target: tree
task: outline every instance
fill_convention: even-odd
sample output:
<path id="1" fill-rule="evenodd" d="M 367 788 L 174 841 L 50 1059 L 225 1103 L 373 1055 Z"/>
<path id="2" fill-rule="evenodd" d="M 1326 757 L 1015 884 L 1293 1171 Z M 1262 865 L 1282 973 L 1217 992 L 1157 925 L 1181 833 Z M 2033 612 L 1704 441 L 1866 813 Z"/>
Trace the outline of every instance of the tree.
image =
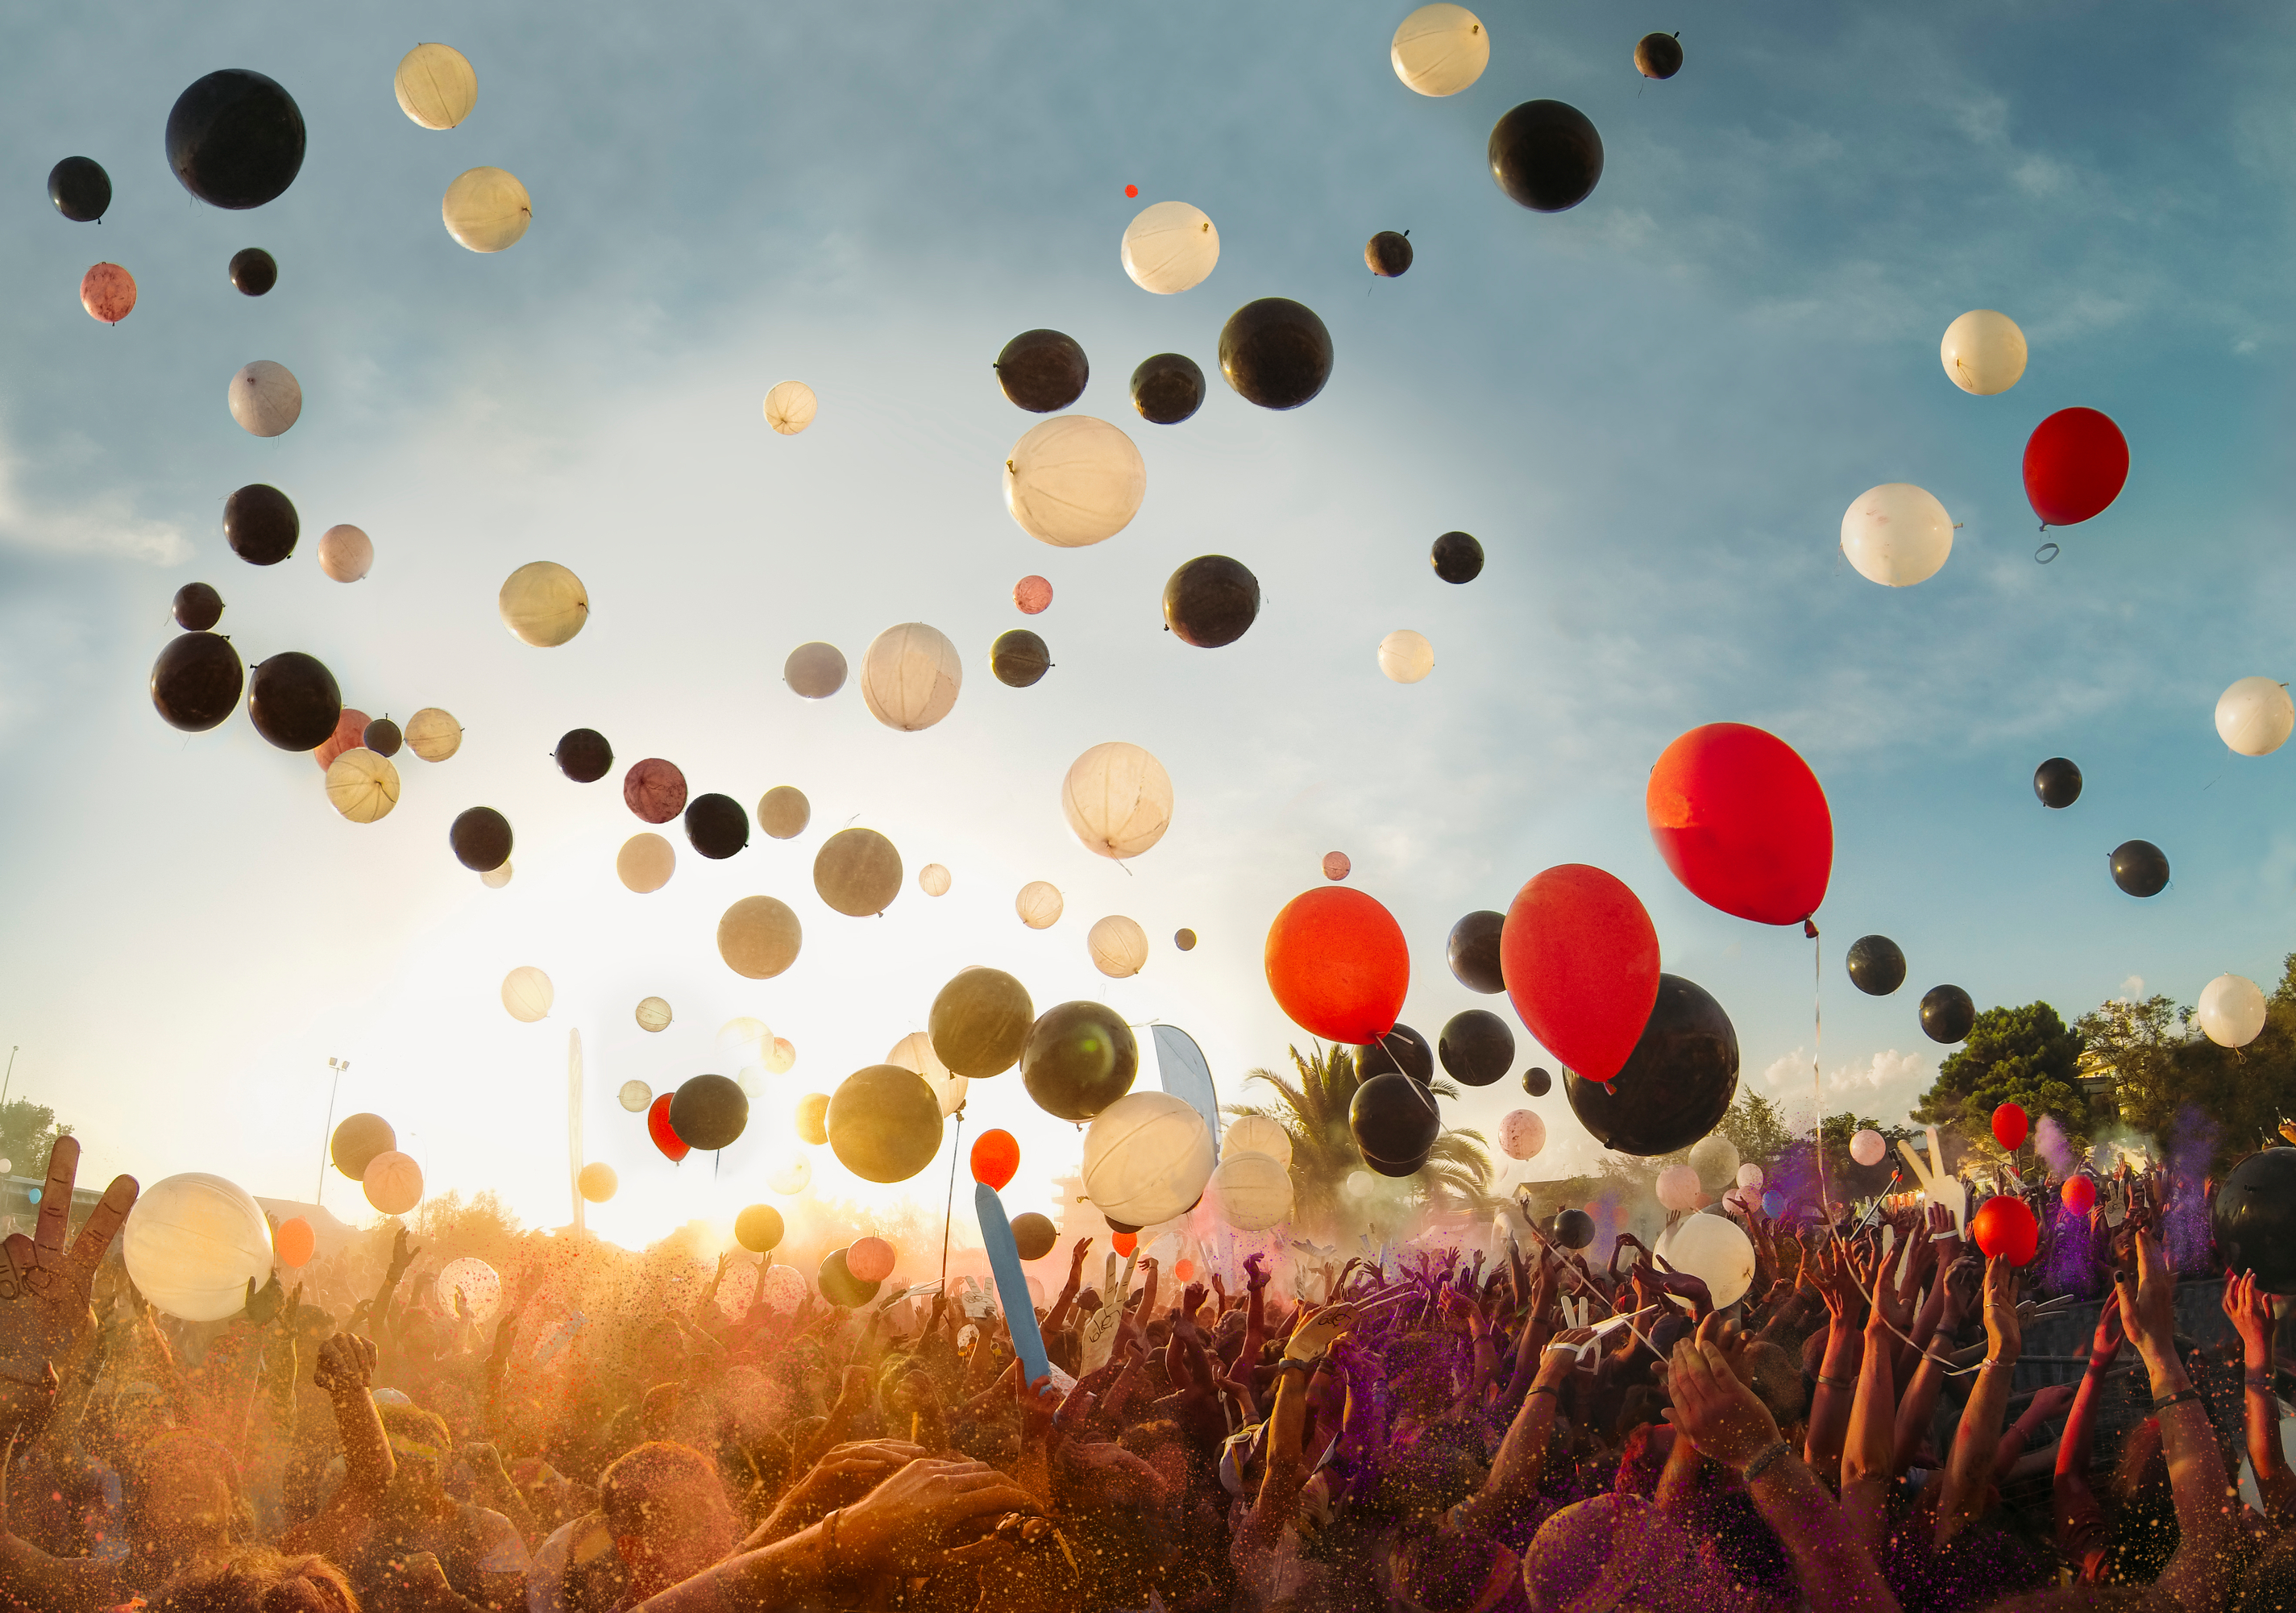
<path id="1" fill-rule="evenodd" d="M 1991 1115 L 2001 1103 L 2016 1101 L 2034 1122 L 2047 1113 L 2077 1145 L 2085 1146 L 2091 1129 L 2088 1105 L 2078 1088 L 2083 1038 L 2079 1031 L 2066 1026 L 2052 1005 L 2038 1001 L 2020 1007 L 1994 1007 L 1980 1013 L 1963 1047 L 1942 1063 L 1937 1079 L 1915 1108 L 1916 1121 L 1956 1127 L 1972 1142 L 1989 1138 Z"/>
<path id="2" fill-rule="evenodd" d="M 1751 1090 L 1742 1093 L 1726 1112 L 1717 1129 L 1736 1149 L 1742 1162 L 1759 1164 L 1767 1172 L 1796 1139 L 1796 1132 L 1786 1124 L 1781 1106 Z"/>
<path id="3" fill-rule="evenodd" d="M 2277 1141 L 2280 1123 L 2296 1115 L 2296 955 L 2291 955 L 2267 1002 L 2266 1026 L 2253 1041 L 2240 1049 L 2225 1049 L 2200 1033 L 2189 1008 L 2174 1006 L 2167 997 L 2109 1001 L 2083 1017 L 2077 1027 L 2087 1040 L 2083 1074 L 2110 1080 L 2112 1105 L 2121 1123 L 2152 1139 L 2156 1155 L 2209 1153 L 2209 1167 L 2220 1172 L 2251 1149 Z"/>
<path id="4" fill-rule="evenodd" d="M 11 1162 L 12 1174 L 37 1178 L 45 1175 L 50 1150 L 55 1141 L 73 1131 L 71 1126 L 56 1123 L 53 1108 L 19 1097 L 0 1108 L 0 1156 Z"/>

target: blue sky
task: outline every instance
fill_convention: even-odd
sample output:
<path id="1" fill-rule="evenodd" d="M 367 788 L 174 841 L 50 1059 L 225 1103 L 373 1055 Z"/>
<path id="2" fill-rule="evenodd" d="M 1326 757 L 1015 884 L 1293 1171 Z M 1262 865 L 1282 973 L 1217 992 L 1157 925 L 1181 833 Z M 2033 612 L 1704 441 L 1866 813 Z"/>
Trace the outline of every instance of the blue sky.
<path id="1" fill-rule="evenodd" d="M 308 1194 L 332 1054 L 354 1060 L 342 1104 L 390 1115 L 441 1187 L 498 1185 L 534 1220 L 562 1219 L 564 1032 L 589 1043 L 591 1151 L 624 1172 L 607 1230 L 634 1239 L 756 1197 L 795 1099 L 884 1055 L 964 963 L 1013 967 L 1044 1004 L 1082 995 L 1194 1031 L 1228 1089 L 1292 1041 L 1258 967 L 1267 921 L 1336 848 L 1405 924 L 1415 963 L 1406 1020 L 1430 1033 L 1472 998 L 1441 965 L 1448 925 L 1565 860 L 1609 867 L 1650 906 L 1667 960 L 1730 1009 L 1756 1090 L 1808 1090 L 1810 945 L 1705 909 L 1671 881 L 1642 825 L 1643 778 L 1675 734 L 1712 720 L 1758 722 L 1798 746 L 1827 787 L 1838 833 L 1824 939 L 1825 1069 L 1862 1112 L 1897 1115 L 1935 1069 L 1914 1010 L 1928 984 L 2078 1013 L 2137 978 L 2186 1002 L 2222 971 L 2271 982 L 2296 938 L 2286 756 L 2234 758 L 2210 721 L 2226 683 L 2289 671 L 2291 22 L 2205 7 L 1937 5 L 1884 18 L 1819 6 L 1485 7 L 1492 65 L 1459 97 L 1418 98 L 1387 66 L 1399 5 L 685 7 L 424 8 L 323 21 L 297 7 L 88 7 L 6 29 L 0 380 L 0 1040 L 21 1046 L 15 1082 L 80 1127 L 94 1172 L 215 1169 L 267 1196 Z M 188 738 L 158 721 L 144 689 L 176 587 L 214 581 L 243 654 L 317 653 L 363 710 L 451 709 L 470 738 L 371 828 L 337 819 L 310 763 L 231 725 Z M 1141 515 L 1100 547 L 1054 552 L 1018 531 L 998 496 L 1002 457 L 1027 426 L 988 369 L 1009 335 L 1044 325 L 1074 334 L 1095 366 L 1079 409 L 1124 425 L 1148 461 Z M 808 790 L 817 829 L 630 897 L 611 873 L 631 819 L 611 786 L 565 783 L 545 753 L 580 723 L 749 804 L 780 782 Z M 192 203 L 165 169 L 160 133 L 183 86 L 233 64 L 285 83 L 310 126 L 309 160 L 280 201 L 242 215 Z M 1296 414 L 1254 410 L 1220 383 L 1185 426 L 1139 423 L 1123 389 L 1139 358 L 1176 349 L 1211 371 L 1226 313 L 1263 294 L 1315 307 L 1339 355 L 1329 389 Z M 657 1162 L 610 1091 L 717 1067 L 714 1027 L 750 1013 L 800 1049 L 716 1184 Z M 852 692 L 813 707 L 778 682 L 788 648 L 918 620 L 947 631 L 969 657 L 955 713 L 920 736 L 881 728 Z M 2042 569 L 2017 467 L 2030 427 L 2073 403 L 2111 413 L 2132 443 L 2128 490 Z M 1178 792 L 1172 833 L 1126 870 L 1086 854 L 1061 822 L 1059 778 L 1088 745 L 1120 737 L 1155 752 Z M 1483 161 L 1490 123 L 1529 97 L 1567 99 L 1601 128 L 1608 164 L 1588 202 L 1553 217 L 1509 204 Z M 1910 591 L 1867 584 L 1838 555 L 1841 511 L 1882 481 L 1926 486 L 1963 525 L 1944 572 Z M 954 892 L 848 921 L 811 896 L 812 847 L 849 819 L 953 871 Z M 1162 579 L 1207 551 L 1251 565 L 1267 603 L 1240 644 L 1198 653 L 1159 630 Z M 1151 297 L 1117 263 L 1125 221 L 1167 197 L 1204 207 L 1222 232 L 1218 269 L 1192 292 Z M 561 651 L 520 646 L 495 617 L 501 578 L 545 557 L 585 578 L 594 619 Z M 521 176 L 537 219 L 508 253 L 467 253 L 439 225 L 446 183 L 482 162 Z M 714 954 L 716 914 L 757 891 L 799 907 L 807 952 L 781 981 L 742 983 Z M 2033 358 L 2009 394 L 1968 398 L 1939 368 L 1943 326 L 1972 306 L 2018 318 Z M 393 65 L 419 39 L 455 44 L 478 70 L 478 111 L 455 132 L 420 130 L 391 98 Z M 238 563 L 219 536 L 221 499 L 259 479 L 295 498 L 306 545 L 269 572 Z M 1051 577 L 1053 674 L 1024 692 L 989 679 L 986 653 L 1027 572 Z M 290 365 L 308 399 L 293 432 L 264 442 L 231 424 L 224 383 L 252 358 Z M 517 827 L 513 883 L 487 892 L 447 853 L 447 823 L 483 801 Z M 1078 1148 L 1006 1078 L 978 1087 L 972 1119 L 1019 1131 L 1039 1182 Z M 76 152 L 107 165 L 117 199 L 101 226 L 67 225 L 45 201 L 46 169 Z M 1895 999 L 1857 1000 L 1839 956 L 1868 930 L 1903 944 L 1912 976 Z M 1138 918 L 1156 947 L 1136 980 L 1095 974 L 1083 931 L 1104 912 Z M 78 310 L 78 276 L 101 257 L 132 269 L 143 300 L 116 331 Z M 2167 850 L 2176 883 L 2150 903 L 2115 892 L 2105 854 L 2131 835 Z M 317 572 L 316 533 L 343 520 L 373 535 L 373 576 L 346 588 Z M 496 998 L 504 971 L 532 962 L 559 983 L 552 1020 L 516 1025 Z M 1375 670 L 1379 638 L 1408 625 L 1434 641 L 1434 676 L 1396 687 Z M 1426 546 L 1452 527 L 1477 533 L 1491 560 L 1467 588 L 1433 579 Z M 758 399 L 785 377 L 815 386 L 821 416 L 800 439 L 767 431 Z M 1639 32 L 1682 29 L 1685 71 L 1645 86 L 1628 63 Z M 2029 777 L 2058 753 L 2087 775 L 2078 807 L 2045 814 Z M 1379 228 L 1412 230 L 1412 272 L 1374 284 L 1360 247 Z M 223 267 L 247 243 L 279 258 L 279 289 L 242 300 Z M 1010 901 L 1034 877 L 1067 893 L 1061 926 L 1023 931 Z M 1595 1157 L 1556 1095 L 1542 1174 Z M 1509 1083 L 1460 1107 L 1486 1128 L 1521 1097 Z M 629 1010 L 658 992 L 679 1021 L 647 1038 Z"/>

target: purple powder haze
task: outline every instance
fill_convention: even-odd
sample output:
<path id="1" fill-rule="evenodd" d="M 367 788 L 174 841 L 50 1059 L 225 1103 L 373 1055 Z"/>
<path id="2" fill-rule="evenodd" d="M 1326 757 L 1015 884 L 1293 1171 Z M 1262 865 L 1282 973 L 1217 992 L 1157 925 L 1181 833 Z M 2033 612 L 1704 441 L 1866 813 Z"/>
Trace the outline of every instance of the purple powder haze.
<path id="1" fill-rule="evenodd" d="M 2071 1175 L 2077 1167 L 2079 1160 L 2073 1146 L 2054 1117 L 2045 1113 L 2040 1118 L 2035 1132 L 2035 1149 L 2047 1165 L 2052 1177 L 2060 1181 Z"/>
<path id="2" fill-rule="evenodd" d="M 2210 1168 L 2220 1131 L 2216 1123 L 2196 1108 L 2187 1106 L 2180 1107 L 2169 1148 L 2169 1168 L 2174 1186 L 2164 1228 L 2167 1247 L 2177 1271 L 2190 1274 L 2206 1270 L 2210 1263 L 2212 1244 L 2210 1214 L 2201 1189 Z"/>

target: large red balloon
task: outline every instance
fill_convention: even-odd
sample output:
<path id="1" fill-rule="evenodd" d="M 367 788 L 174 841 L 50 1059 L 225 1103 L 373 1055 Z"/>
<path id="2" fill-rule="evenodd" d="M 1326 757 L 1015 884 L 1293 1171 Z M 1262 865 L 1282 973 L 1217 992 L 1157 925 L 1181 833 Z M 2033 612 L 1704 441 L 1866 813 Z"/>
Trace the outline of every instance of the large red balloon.
<path id="1" fill-rule="evenodd" d="M 679 1138 L 670 1123 L 669 1115 L 673 1093 L 664 1093 L 655 1099 L 647 1112 L 646 1123 L 650 1137 L 659 1150 L 673 1163 L 680 1162 L 691 1151 L 689 1146 Z"/>
<path id="2" fill-rule="evenodd" d="M 2077 1175 L 2066 1179 L 2061 1190 L 2061 1199 L 2067 1210 L 2078 1215 L 2086 1216 L 2095 1206 L 2097 1197 L 2095 1181 L 2086 1176 Z"/>
<path id="3" fill-rule="evenodd" d="M 1013 1177 L 1017 1171 L 1021 1156 L 1018 1142 L 1008 1132 L 999 1129 L 986 1132 L 977 1138 L 970 1154 L 970 1168 L 977 1181 L 1000 1191 Z"/>
<path id="4" fill-rule="evenodd" d="M 2038 1249 L 2038 1228 L 2035 1216 L 2020 1198 L 2003 1193 L 1987 1200 L 1969 1220 L 1969 1231 L 1981 1252 L 1988 1257 L 2005 1255 L 2013 1267 L 2030 1263 Z"/>
<path id="5" fill-rule="evenodd" d="M 1790 745 L 1763 729 L 1738 723 L 1716 723 L 1692 729 L 1669 745 L 1652 771 L 1646 791 L 1646 819 L 1660 855 L 1679 881 L 1703 901 L 1735 917 L 1774 925 L 1800 924 L 1822 904 L 1830 877 L 1833 830 L 1824 793 L 1808 766 Z"/>
<path id="6" fill-rule="evenodd" d="M 1991 1118 L 1991 1131 L 2004 1149 L 2013 1153 L 2021 1146 L 2028 1133 L 2030 1123 L 2027 1112 L 2015 1102 L 2005 1102 L 1997 1107 Z"/>
<path id="7" fill-rule="evenodd" d="M 2130 462 L 2128 443 L 2117 425 L 2104 414 L 2087 407 L 2070 407 L 2048 416 L 2032 432 L 2023 456 L 2023 479 L 2030 504 L 2045 525 L 2069 525 L 2088 520 L 2112 504 L 2125 485 Z"/>
<path id="8" fill-rule="evenodd" d="M 1264 957 L 1266 976 L 1279 1007 L 1300 1027 L 1324 1040 L 1360 1045 L 1373 1041 L 1392 1029 L 1405 1000 L 1409 979 L 1408 951 L 1401 928 L 1388 909 L 1361 890 L 1327 885 L 1298 895 L 1279 912 L 1267 932 Z"/>
<path id="9" fill-rule="evenodd" d="M 1586 1079 L 1608 1082 L 1630 1057 L 1651 1015 L 1659 987 L 1660 951 L 1653 926 L 1636 894 L 1614 876 L 1589 865 L 1566 864 L 1546 869 L 1524 885 L 1509 909 L 1500 935 L 1501 975 L 1517 1013 L 1534 1038 L 1564 1065 Z"/>

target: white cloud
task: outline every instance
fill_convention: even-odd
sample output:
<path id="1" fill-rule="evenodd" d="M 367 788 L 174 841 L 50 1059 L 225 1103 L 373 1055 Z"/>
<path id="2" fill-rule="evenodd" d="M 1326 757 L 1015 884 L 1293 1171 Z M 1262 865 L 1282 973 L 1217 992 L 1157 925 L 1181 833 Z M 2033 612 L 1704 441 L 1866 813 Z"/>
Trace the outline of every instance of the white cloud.
<path id="1" fill-rule="evenodd" d="M 1829 1106 L 1840 1100 L 1846 1107 L 1869 1109 L 1911 1104 L 1934 1076 L 1926 1057 L 1891 1049 L 1875 1052 L 1862 1061 L 1840 1064 L 1825 1071 L 1824 1086 Z M 1808 1049 L 1799 1047 L 1771 1062 L 1762 1073 L 1765 1083 L 1782 1090 L 1781 1098 L 1791 1106 L 1812 1089 L 1811 1059 Z"/>
<path id="2" fill-rule="evenodd" d="M 2142 1000 L 2145 987 L 2145 982 L 2143 975 L 2133 974 L 2124 979 L 2120 985 L 2120 995 L 2125 1000 L 2136 1001 Z"/>
<path id="3" fill-rule="evenodd" d="M 45 552 L 125 557 L 158 566 L 180 564 L 192 556 L 192 547 L 176 524 L 137 517 L 127 494 L 107 490 L 70 506 L 37 505 L 24 497 L 18 485 L 16 459 L 0 448 L 0 541 L 19 548 Z"/>

